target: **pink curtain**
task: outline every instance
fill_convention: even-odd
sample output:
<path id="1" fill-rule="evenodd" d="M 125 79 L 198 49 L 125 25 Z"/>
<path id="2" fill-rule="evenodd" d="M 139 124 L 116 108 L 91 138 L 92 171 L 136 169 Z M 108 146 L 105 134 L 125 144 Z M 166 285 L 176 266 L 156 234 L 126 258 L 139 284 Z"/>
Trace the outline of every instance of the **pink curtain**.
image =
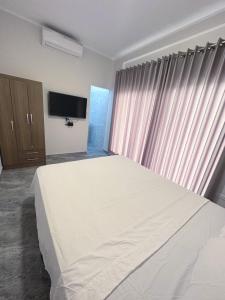
<path id="1" fill-rule="evenodd" d="M 112 125 L 110 149 L 114 152 L 128 157 L 161 175 L 197 193 L 204 195 L 220 158 L 225 145 L 225 43 L 220 39 L 216 45 L 208 44 L 204 48 L 198 47 L 193 51 L 189 49 L 186 53 L 178 53 L 162 59 L 118 72 L 116 76 L 114 113 Z"/>
<path id="2" fill-rule="evenodd" d="M 134 160 L 140 162 L 143 154 L 148 135 L 149 127 L 152 119 L 154 119 L 154 109 L 156 100 L 160 97 L 161 92 L 165 83 L 166 74 L 169 60 L 164 58 L 161 60 L 155 61 L 117 72 L 116 76 L 115 89 L 114 95 L 115 99 L 114 111 L 112 125 L 110 148 L 113 152 L 121 154 Z"/>

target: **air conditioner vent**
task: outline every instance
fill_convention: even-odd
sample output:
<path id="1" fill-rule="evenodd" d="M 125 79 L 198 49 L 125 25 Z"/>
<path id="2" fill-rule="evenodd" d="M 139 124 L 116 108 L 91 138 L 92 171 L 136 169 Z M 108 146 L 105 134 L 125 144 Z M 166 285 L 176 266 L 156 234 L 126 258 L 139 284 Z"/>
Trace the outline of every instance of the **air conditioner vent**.
<path id="1" fill-rule="evenodd" d="M 74 40 L 64 35 L 52 30 L 48 28 L 43 27 L 42 30 L 42 45 L 44 46 L 48 46 L 54 48 L 58 50 L 77 57 L 82 57 L 83 53 L 83 47 L 78 43 Z"/>

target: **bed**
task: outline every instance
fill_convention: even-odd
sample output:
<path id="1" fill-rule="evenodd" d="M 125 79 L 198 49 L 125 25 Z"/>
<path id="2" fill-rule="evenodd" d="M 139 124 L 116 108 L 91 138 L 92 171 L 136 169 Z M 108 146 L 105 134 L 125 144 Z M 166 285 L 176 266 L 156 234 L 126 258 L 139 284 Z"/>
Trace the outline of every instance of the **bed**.
<path id="1" fill-rule="evenodd" d="M 121 156 L 112 156 L 46 166 L 38 168 L 33 181 L 39 243 L 45 266 L 51 277 L 51 288 L 50 299 L 55 300 L 95 300 L 99 299 L 118 300 L 171 300 L 219 300 L 225 299 L 225 266 L 223 254 L 225 250 L 225 210 L 213 203 L 157 175 L 135 163 Z"/>

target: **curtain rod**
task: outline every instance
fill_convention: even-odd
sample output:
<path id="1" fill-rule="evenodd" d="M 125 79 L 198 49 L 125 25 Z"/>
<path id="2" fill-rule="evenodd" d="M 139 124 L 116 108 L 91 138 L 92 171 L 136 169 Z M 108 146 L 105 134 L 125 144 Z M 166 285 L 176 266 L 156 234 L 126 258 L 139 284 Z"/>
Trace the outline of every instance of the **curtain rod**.
<path id="1" fill-rule="evenodd" d="M 199 47 L 199 49 L 197 50 L 193 50 L 189 49 L 186 53 L 185 51 L 184 53 L 179 55 L 179 51 L 177 55 L 180 57 L 184 57 L 188 54 L 191 55 L 197 52 L 198 53 L 206 51 L 204 50 L 209 50 L 215 48 L 217 46 L 218 42 L 216 43 L 212 43 L 208 46 L 207 44 L 205 47 Z M 222 40 L 219 44 L 220 47 L 224 45 L 225 43 L 225 39 L 223 42 Z"/>
<path id="2" fill-rule="evenodd" d="M 191 55 L 197 52 L 198 53 L 203 52 L 201 51 L 209 50 L 217 46 L 218 44 L 221 48 L 225 43 L 225 39 L 224 41 L 222 38 L 219 38 L 217 43 L 208 43 L 206 46 L 202 47 L 197 46 L 196 48 L 200 48 L 196 51 L 197 50 L 188 49 L 188 51 L 184 52 L 181 54 L 179 54 L 179 51 L 176 55 L 179 57 L 184 57 L 188 54 Z M 140 66 L 144 64 L 154 62 L 160 61 L 163 59 L 161 58 L 157 58 L 159 59 L 147 61 L 141 64 L 138 64 L 121 70 L 131 69 L 135 67 Z M 169 60 L 169 55 L 167 56 L 162 56 L 165 57 L 165 60 Z"/>
<path id="3" fill-rule="evenodd" d="M 186 56 L 189 51 L 190 54 L 188 55 L 190 55 L 196 52 L 199 53 L 202 51 L 208 50 L 212 49 L 217 46 L 218 42 L 216 43 L 211 43 L 208 47 L 207 45 L 204 47 L 199 47 L 201 48 L 196 51 L 197 50 L 190 50 L 186 52 L 182 55 L 180 55 L 182 57 Z M 225 44 L 225 39 L 223 42 L 222 40 L 219 44 L 220 47 L 224 45 L 222 44 Z M 179 57 L 179 53 L 178 55 Z"/>

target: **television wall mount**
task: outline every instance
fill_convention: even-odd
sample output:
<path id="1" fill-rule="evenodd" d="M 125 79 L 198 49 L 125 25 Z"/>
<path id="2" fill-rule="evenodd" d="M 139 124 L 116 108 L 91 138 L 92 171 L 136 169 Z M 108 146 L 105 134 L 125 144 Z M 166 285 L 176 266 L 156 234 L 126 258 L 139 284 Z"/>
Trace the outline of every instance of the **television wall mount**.
<path id="1" fill-rule="evenodd" d="M 71 119 L 67 117 L 65 119 L 66 123 L 64 124 L 69 127 L 73 127 L 74 125 L 73 121 Z"/>

